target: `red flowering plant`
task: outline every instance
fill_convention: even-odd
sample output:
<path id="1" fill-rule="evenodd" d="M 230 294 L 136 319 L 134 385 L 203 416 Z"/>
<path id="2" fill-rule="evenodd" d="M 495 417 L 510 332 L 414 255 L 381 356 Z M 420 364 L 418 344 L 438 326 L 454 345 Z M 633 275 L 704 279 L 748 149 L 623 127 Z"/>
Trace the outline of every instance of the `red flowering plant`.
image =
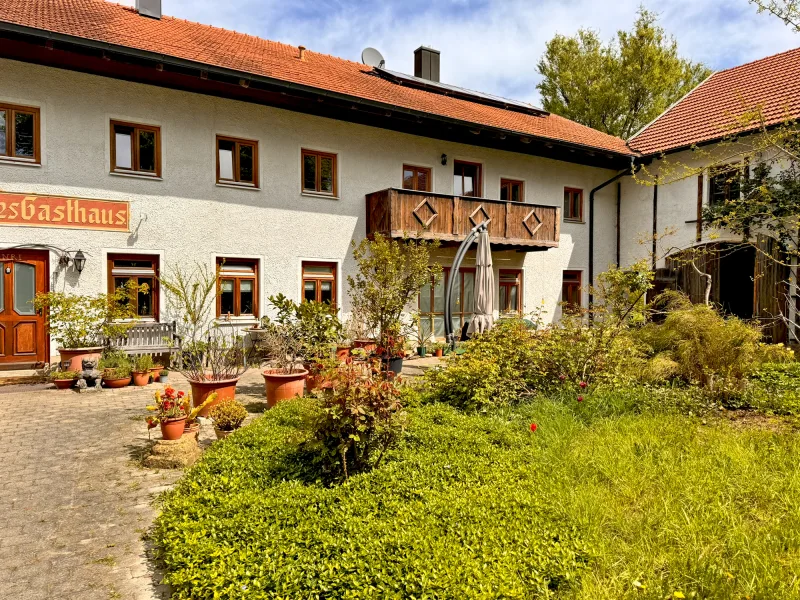
<path id="1" fill-rule="evenodd" d="M 149 412 L 154 413 L 147 416 L 146 420 L 149 430 L 169 420 L 186 418 L 187 424 L 194 422 L 202 409 L 218 398 L 216 392 L 210 395 L 201 406 L 191 409 L 191 394 L 176 390 L 169 385 L 162 391 L 157 389 L 154 394 L 155 404 L 146 406 Z"/>

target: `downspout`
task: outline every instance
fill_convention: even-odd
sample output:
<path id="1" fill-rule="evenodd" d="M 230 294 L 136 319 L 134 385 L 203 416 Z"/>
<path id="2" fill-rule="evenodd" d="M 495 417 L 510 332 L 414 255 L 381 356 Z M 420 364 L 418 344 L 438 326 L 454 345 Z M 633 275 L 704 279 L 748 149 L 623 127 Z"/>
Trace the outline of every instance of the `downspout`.
<path id="1" fill-rule="evenodd" d="M 589 304 L 593 304 L 593 295 L 591 292 L 591 288 L 594 284 L 594 206 L 595 194 L 602 189 L 627 175 L 631 174 L 633 170 L 633 159 L 631 159 L 631 169 L 627 169 L 619 173 L 610 179 L 602 183 L 590 191 L 589 198 L 589 267 L 588 265 L 589 274 L 588 279 L 590 288 L 589 298 Z"/>
<path id="2" fill-rule="evenodd" d="M 657 216 L 658 212 L 658 184 L 655 184 L 653 190 L 653 213 L 652 236 L 652 268 L 655 272 L 657 264 L 657 246 L 658 224 Z"/>
<path id="3" fill-rule="evenodd" d="M 621 259 L 621 232 L 620 228 L 621 222 L 621 182 L 618 180 L 617 185 L 616 214 L 616 254 L 615 259 L 616 268 L 620 269 Z"/>

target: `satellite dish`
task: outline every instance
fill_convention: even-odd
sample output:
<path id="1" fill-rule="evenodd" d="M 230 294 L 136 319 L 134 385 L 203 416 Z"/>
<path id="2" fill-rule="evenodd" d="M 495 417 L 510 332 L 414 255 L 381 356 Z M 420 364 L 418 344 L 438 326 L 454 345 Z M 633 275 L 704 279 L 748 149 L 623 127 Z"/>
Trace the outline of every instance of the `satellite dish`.
<path id="1" fill-rule="evenodd" d="M 382 68 L 385 66 L 385 61 L 383 57 L 379 51 L 371 47 L 367 47 L 369 48 L 364 49 L 361 56 L 362 63 L 368 66 Z"/>

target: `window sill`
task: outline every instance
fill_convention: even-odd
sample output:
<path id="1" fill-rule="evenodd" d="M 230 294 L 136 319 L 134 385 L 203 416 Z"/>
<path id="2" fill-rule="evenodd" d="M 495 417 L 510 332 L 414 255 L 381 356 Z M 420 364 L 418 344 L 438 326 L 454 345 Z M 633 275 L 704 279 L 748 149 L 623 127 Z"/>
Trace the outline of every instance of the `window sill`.
<path id="1" fill-rule="evenodd" d="M 330 194 L 320 193 L 316 192 L 302 191 L 301 196 L 309 197 L 314 198 L 319 198 L 331 200 L 340 200 L 339 196 L 337 196 Z"/>
<path id="2" fill-rule="evenodd" d="M 41 168 L 42 166 L 41 162 L 36 162 L 35 159 L 27 159 L 11 157 L 0 157 L 0 164 L 19 166 L 32 167 Z"/>
<path id="3" fill-rule="evenodd" d="M 563 221 L 566 223 L 577 224 L 583 224 L 587 223 L 583 220 L 575 219 L 569 219 L 565 218 Z"/>
<path id="4" fill-rule="evenodd" d="M 260 323 L 260 320 L 256 317 L 250 316 L 240 317 L 232 317 L 228 318 L 218 317 L 215 319 L 215 323 L 220 326 L 251 326 Z"/>
<path id="5" fill-rule="evenodd" d="M 257 191 L 261 191 L 261 188 L 257 186 L 246 184 L 229 183 L 217 182 L 216 187 L 237 189 L 244 190 Z"/>
<path id="6" fill-rule="evenodd" d="M 112 171 L 108 173 L 113 176 L 130 178 L 152 180 L 159 181 L 163 181 L 162 177 L 139 172 L 128 172 Z"/>

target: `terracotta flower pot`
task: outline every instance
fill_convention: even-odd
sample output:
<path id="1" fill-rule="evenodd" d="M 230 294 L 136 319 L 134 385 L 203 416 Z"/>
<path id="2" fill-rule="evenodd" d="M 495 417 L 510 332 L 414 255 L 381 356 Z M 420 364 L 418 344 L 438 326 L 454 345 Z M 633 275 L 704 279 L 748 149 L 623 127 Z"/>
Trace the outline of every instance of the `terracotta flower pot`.
<path id="1" fill-rule="evenodd" d="M 362 340 L 354 340 L 353 344 L 355 348 L 362 348 L 369 354 L 373 353 L 377 348 L 377 342 L 373 340 L 366 339 Z"/>
<path id="2" fill-rule="evenodd" d="M 195 421 L 196 422 L 190 423 L 186 422 L 184 427 L 184 431 L 183 435 L 193 435 L 197 438 L 199 436 L 200 428 L 200 423 Z"/>
<path id="3" fill-rule="evenodd" d="M 216 427 L 214 428 L 217 439 L 220 440 L 225 438 L 234 432 L 231 430 L 223 430 Z"/>
<path id="4" fill-rule="evenodd" d="M 443 355 L 443 349 L 439 348 L 434 351 L 434 356 L 437 357 L 442 357 Z"/>
<path id="5" fill-rule="evenodd" d="M 144 372 L 133 372 L 132 377 L 133 382 L 134 386 L 142 387 L 149 384 L 150 376 L 150 371 L 146 371 Z"/>
<path id="6" fill-rule="evenodd" d="M 181 418 L 168 419 L 160 424 L 163 440 L 178 440 L 183 436 L 185 425 L 186 417 L 179 417 Z"/>
<path id="7" fill-rule="evenodd" d="M 266 396 L 268 408 L 272 408 L 279 402 L 303 395 L 304 387 L 304 383 L 308 375 L 308 371 L 304 369 L 303 370 L 290 373 L 277 369 L 269 369 L 262 373 L 265 380 Z"/>
<path id="8" fill-rule="evenodd" d="M 121 378 L 108 379 L 104 378 L 102 383 L 108 388 L 114 389 L 119 388 L 126 387 L 131 384 L 132 376 L 127 376 L 129 377 Z"/>
<path id="9" fill-rule="evenodd" d="M 150 369 L 150 375 L 152 379 L 153 382 L 158 382 L 160 378 L 159 373 L 164 368 L 161 364 Z"/>
<path id="10" fill-rule="evenodd" d="M 217 392 L 217 399 L 200 412 L 200 416 L 207 417 L 213 407 L 222 402 L 235 399 L 236 386 L 239 378 L 218 381 L 212 380 L 199 381 L 193 380 L 189 381 L 191 389 L 193 405 L 196 407 L 201 405 L 213 392 Z"/>
<path id="11" fill-rule="evenodd" d="M 336 352 L 336 358 L 341 362 L 349 363 L 351 361 L 351 357 L 350 353 L 351 349 L 350 347 L 337 347 Z"/>
<path id="12" fill-rule="evenodd" d="M 57 379 L 53 380 L 54 385 L 55 383 L 56 388 L 62 390 L 66 389 L 70 389 L 75 383 L 76 379 Z"/>
<path id="13" fill-rule="evenodd" d="M 93 359 L 100 360 L 103 348 L 99 347 L 75 348 L 58 348 L 61 360 L 61 370 L 82 371 L 82 361 L 85 359 Z M 65 365 L 66 361 L 70 364 Z"/>

